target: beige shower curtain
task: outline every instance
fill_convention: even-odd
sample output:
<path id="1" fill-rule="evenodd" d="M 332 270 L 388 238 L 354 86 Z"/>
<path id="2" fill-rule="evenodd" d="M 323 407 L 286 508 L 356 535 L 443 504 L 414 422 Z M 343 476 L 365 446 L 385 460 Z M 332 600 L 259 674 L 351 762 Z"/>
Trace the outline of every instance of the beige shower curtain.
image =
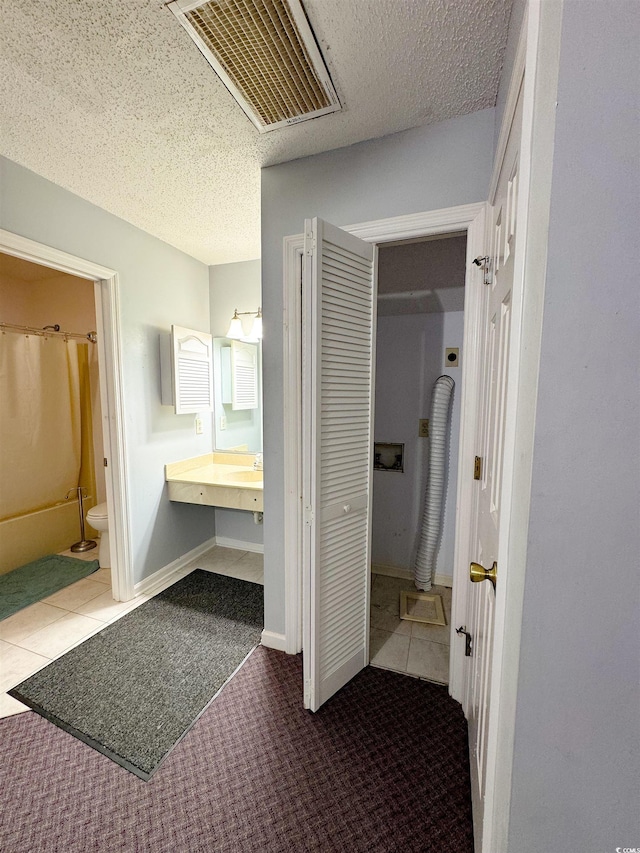
<path id="1" fill-rule="evenodd" d="M 80 381 L 77 343 L 63 338 L 5 332 L 0 335 L 0 520 L 17 516 L 63 501 L 68 491 L 78 486 L 81 466 L 81 420 Z"/>

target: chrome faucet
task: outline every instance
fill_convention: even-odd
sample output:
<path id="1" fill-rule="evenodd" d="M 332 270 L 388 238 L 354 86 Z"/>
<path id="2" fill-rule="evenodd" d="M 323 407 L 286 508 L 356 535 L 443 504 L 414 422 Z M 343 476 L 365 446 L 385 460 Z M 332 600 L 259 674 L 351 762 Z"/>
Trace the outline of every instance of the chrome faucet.
<path id="1" fill-rule="evenodd" d="M 255 456 L 253 464 L 253 469 L 257 471 L 263 471 L 263 454 L 258 452 Z"/>

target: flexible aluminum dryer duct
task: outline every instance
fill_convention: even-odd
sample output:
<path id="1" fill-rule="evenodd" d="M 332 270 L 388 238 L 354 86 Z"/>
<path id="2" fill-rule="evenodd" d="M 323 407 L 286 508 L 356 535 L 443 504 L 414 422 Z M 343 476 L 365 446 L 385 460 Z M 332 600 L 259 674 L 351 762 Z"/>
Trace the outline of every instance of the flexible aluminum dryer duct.
<path id="1" fill-rule="evenodd" d="M 451 377 L 443 375 L 436 380 L 432 393 L 429 430 L 430 434 L 428 475 L 424 510 L 414 571 L 415 585 L 419 590 L 429 590 L 432 584 L 444 513 L 444 497 L 448 442 L 451 424 L 451 414 L 453 391 L 455 384 Z"/>

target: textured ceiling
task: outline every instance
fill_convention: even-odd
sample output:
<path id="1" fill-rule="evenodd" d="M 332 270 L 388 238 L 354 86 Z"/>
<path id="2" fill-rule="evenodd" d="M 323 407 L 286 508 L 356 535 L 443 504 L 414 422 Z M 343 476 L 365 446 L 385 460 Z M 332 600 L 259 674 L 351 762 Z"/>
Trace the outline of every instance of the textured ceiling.
<path id="1" fill-rule="evenodd" d="M 2 154 L 209 264 L 239 261 L 260 256 L 260 166 L 278 163 L 494 106 L 512 0 L 304 0 L 306 9 L 343 106 L 341 112 L 260 136 L 168 9 L 158 0 L 45 0 L 25 3 L 1 0 L 0 71 L 2 79 Z"/>

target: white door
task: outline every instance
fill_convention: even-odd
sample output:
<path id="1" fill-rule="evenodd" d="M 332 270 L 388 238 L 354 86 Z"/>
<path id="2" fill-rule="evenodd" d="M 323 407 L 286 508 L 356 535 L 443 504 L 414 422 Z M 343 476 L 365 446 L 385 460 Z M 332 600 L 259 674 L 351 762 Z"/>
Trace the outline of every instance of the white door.
<path id="1" fill-rule="evenodd" d="M 492 787 L 486 773 L 495 756 L 487 756 L 492 744 L 489 732 L 491 688 L 499 674 L 491 669 L 498 666 L 499 657 L 494 654 L 494 637 L 500 637 L 503 627 L 495 618 L 496 591 L 490 579 L 482 579 L 482 568 L 497 571 L 496 585 L 504 584 L 508 566 L 497 564 L 502 504 L 505 422 L 509 360 L 518 184 L 518 168 L 522 115 L 522 94 L 521 90 L 500 174 L 495 202 L 490 210 L 488 239 L 490 262 L 488 278 L 484 338 L 483 374 L 476 442 L 482 461 L 482 472 L 477 501 L 475 533 L 472 542 L 472 558 L 477 565 L 475 572 L 477 582 L 470 584 L 467 609 L 467 628 L 473 639 L 473 652 L 467 671 L 468 715 L 475 844 L 478 853 L 484 853 L 483 840 L 486 828 L 486 816 L 492 813 Z"/>
<path id="2" fill-rule="evenodd" d="M 305 525 L 303 569 L 304 627 L 304 705 L 314 712 L 368 663 L 370 534 L 370 504 L 372 471 L 373 335 L 375 316 L 375 247 L 321 220 L 305 220 L 305 243 L 303 261 L 303 490 Z"/>

